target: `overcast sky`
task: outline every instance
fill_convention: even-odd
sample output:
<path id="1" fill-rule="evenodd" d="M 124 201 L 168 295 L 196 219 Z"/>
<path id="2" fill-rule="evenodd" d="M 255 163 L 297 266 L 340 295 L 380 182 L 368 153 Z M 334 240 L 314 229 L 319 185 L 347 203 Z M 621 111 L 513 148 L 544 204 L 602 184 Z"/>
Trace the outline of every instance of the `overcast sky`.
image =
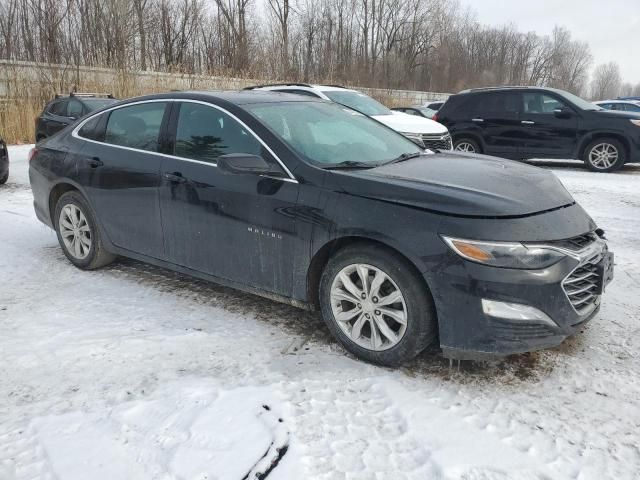
<path id="1" fill-rule="evenodd" d="M 640 0 L 459 0 L 463 5 L 467 5 L 476 12 L 479 21 L 486 24 L 497 25 L 513 23 L 522 31 L 534 31 L 541 34 L 550 34 L 555 25 L 566 26 L 572 33 L 573 37 L 588 42 L 594 57 L 594 65 L 615 60 L 620 65 L 623 81 L 635 84 L 640 83 Z"/>

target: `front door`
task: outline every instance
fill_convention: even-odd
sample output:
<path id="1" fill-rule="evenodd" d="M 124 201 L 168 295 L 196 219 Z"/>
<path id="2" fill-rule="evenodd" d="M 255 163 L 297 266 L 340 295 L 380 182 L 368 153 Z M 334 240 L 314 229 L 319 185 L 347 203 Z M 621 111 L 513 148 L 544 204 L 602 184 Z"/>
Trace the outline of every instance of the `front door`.
<path id="1" fill-rule="evenodd" d="M 576 148 L 578 120 L 577 114 L 561 99 L 549 93 L 535 92 L 522 93 L 523 105 L 521 117 L 521 133 L 520 137 L 521 147 L 521 158 L 570 158 Z M 555 113 L 562 110 L 562 114 Z"/>
<path id="2" fill-rule="evenodd" d="M 160 132 L 168 102 L 149 102 L 122 107 L 100 115 L 90 122 L 106 122 L 106 128 L 100 136 L 100 141 L 96 141 L 90 131 L 84 132 L 84 126 L 78 135 L 88 139 L 78 157 L 78 164 L 91 202 L 109 239 L 117 246 L 138 253 L 160 259 L 164 258 L 164 251 L 158 195 L 159 191 L 161 158 L 158 154 Z M 86 126 L 89 131 L 92 124 L 88 122 Z"/>
<path id="3" fill-rule="evenodd" d="M 280 177 L 266 177 L 248 174 L 225 174 L 218 169 L 216 163 L 220 154 L 245 153 L 258 155 L 277 166 L 277 161 L 250 130 L 230 114 L 210 104 L 184 101 L 174 103 L 170 130 L 171 156 L 164 159 L 162 165 L 162 183 L 160 199 L 168 260 L 176 264 L 237 283 L 289 296 L 292 288 L 293 264 L 292 254 L 297 240 L 293 211 L 298 197 L 298 183 L 291 180 L 283 170 Z"/>

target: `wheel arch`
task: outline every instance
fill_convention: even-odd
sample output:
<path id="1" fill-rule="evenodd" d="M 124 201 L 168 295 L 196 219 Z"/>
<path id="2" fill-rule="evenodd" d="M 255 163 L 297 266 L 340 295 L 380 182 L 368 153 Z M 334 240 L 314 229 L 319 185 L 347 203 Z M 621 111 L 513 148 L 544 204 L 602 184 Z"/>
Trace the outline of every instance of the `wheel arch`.
<path id="1" fill-rule="evenodd" d="M 631 145 L 629 139 L 623 134 L 615 132 L 599 131 L 597 132 L 591 133 L 583 138 L 579 146 L 578 153 L 578 158 L 584 161 L 585 159 L 586 150 L 589 144 L 599 139 L 610 138 L 620 141 L 625 149 L 625 156 L 627 163 L 630 158 Z"/>
<path id="2" fill-rule="evenodd" d="M 464 139 L 469 139 L 474 141 L 479 146 L 481 150 L 480 154 L 484 153 L 486 149 L 481 135 L 471 132 L 462 132 L 458 133 L 452 133 L 452 147 L 458 141 Z"/>
<path id="3" fill-rule="evenodd" d="M 431 290 L 426 280 L 418 267 L 417 258 L 412 258 L 387 242 L 362 235 L 352 234 L 339 237 L 329 241 L 316 251 L 312 258 L 309 266 L 307 270 L 307 299 L 310 306 L 314 309 L 319 309 L 319 295 L 320 279 L 325 267 L 332 255 L 344 248 L 358 243 L 367 244 L 378 245 L 403 258 L 415 271 L 421 279 L 426 292 L 432 296 Z"/>

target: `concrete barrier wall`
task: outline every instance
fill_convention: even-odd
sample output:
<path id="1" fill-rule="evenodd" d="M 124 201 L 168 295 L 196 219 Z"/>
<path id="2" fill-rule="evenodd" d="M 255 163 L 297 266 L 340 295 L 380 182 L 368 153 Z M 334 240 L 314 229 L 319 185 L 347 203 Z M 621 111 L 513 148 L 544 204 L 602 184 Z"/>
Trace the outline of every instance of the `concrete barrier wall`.
<path id="1" fill-rule="evenodd" d="M 55 93 L 67 93 L 75 88 L 79 91 L 91 91 L 98 88 L 121 97 L 167 90 L 201 89 L 224 90 L 240 89 L 251 85 L 269 83 L 270 81 L 240 78 L 143 71 L 119 71 L 111 69 L 68 65 L 58 65 L 16 61 L 0 60 L 0 98 L 8 99 L 49 97 Z M 443 93 L 373 88 L 350 86 L 378 99 L 391 106 L 423 104 L 428 101 L 445 100 L 450 94 Z"/>

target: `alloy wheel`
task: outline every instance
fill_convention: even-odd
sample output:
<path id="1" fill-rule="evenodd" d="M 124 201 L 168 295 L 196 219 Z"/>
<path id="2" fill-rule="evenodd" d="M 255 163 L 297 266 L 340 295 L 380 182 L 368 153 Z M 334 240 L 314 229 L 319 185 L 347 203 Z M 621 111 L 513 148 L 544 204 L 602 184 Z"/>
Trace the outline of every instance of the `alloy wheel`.
<path id="1" fill-rule="evenodd" d="M 601 143 L 596 145 L 590 150 L 588 158 L 589 162 L 594 168 L 602 170 L 611 168 L 618 160 L 619 156 L 619 152 L 617 147 L 609 143 Z"/>
<path id="2" fill-rule="evenodd" d="M 84 214 L 75 204 L 66 204 L 60 212 L 59 223 L 60 234 L 66 248 L 70 255 L 79 260 L 86 258 L 91 250 L 92 241 L 91 230 Z"/>
<path id="3" fill-rule="evenodd" d="M 455 151 L 465 152 L 470 153 L 474 153 L 477 151 L 476 150 L 474 145 L 468 142 L 463 141 L 455 145 Z"/>
<path id="4" fill-rule="evenodd" d="M 407 308 L 402 292 L 390 276 L 381 270 L 373 266 L 365 264 L 352 264 L 343 268 L 333 280 L 330 296 L 332 312 L 338 326 L 353 342 L 363 348 L 374 351 L 382 351 L 393 347 L 398 344 L 405 334 L 407 327 Z"/>

